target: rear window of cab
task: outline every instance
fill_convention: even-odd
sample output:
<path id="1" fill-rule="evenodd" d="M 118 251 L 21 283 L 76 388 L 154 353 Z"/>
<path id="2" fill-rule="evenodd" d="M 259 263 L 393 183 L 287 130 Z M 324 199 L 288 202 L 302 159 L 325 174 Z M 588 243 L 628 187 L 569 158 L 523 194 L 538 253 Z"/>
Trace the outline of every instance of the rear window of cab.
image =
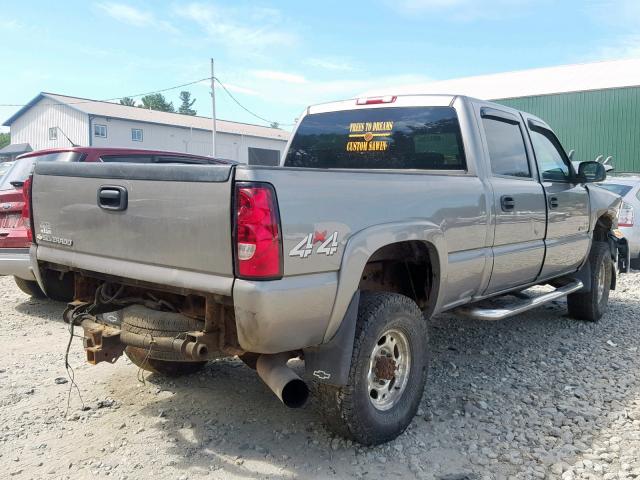
<path id="1" fill-rule="evenodd" d="M 304 117 L 293 138 L 283 165 L 291 167 L 352 169 L 407 169 L 430 170 L 466 170 L 466 164 L 459 123 L 455 109 L 451 107 L 384 107 L 311 114 Z"/>

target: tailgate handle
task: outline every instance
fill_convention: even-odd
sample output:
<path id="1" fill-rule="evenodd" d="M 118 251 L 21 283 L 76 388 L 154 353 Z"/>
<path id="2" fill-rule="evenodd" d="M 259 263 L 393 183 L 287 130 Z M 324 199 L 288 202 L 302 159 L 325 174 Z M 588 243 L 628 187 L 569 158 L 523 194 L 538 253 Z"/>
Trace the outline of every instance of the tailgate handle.
<path id="1" fill-rule="evenodd" d="M 106 210 L 121 211 L 126 210 L 128 203 L 128 193 L 125 187 L 119 186 L 101 186 L 98 191 L 97 198 L 97 202 L 99 207 Z"/>

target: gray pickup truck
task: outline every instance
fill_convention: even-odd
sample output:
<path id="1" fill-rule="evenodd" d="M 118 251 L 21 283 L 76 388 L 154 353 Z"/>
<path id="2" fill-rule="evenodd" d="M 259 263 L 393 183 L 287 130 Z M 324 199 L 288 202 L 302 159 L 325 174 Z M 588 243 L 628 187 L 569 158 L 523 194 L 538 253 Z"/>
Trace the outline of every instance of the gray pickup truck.
<path id="1" fill-rule="evenodd" d="M 357 99 L 311 106 L 300 119 L 279 167 L 235 165 L 38 164 L 33 175 L 31 266 L 38 280 L 49 270 L 75 274 L 75 299 L 65 311 L 65 321 L 84 328 L 84 345 L 89 363 L 113 362 L 124 353 L 139 367 L 161 374 L 174 375 L 196 371 L 209 360 L 236 355 L 256 371 L 287 407 L 302 406 L 309 394 L 311 381 L 326 423 L 338 433 L 364 444 L 376 444 L 397 437 L 412 420 L 423 395 L 429 354 L 426 318 L 452 308 L 479 320 L 498 320 L 566 295 L 571 317 L 596 322 L 603 314 L 620 265 L 625 266 L 624 243 L 614 235 L 620 198 L 588 183 L 604 179 L 604 169 L 598 162 L 583 162 L 576 173 L 556 136 L 545 122 L 524 112 L 466 97 L 446 95 L 413 95 Z M 305 372 L 300 378 L 287 362 L 296 358 L 304 360 Z M 481 300 L 505 295 L 501 309 L 481 304 Z M 551 286 L 528 294 L 520 292 L 538 284 Z"/>

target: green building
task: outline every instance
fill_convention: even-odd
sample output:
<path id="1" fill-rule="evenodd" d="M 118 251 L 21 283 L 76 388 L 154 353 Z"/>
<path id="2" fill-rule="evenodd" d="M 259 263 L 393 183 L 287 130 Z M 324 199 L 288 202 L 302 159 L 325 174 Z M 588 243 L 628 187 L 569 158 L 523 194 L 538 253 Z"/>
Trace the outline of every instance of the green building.
<path id="1" fill-rule="evenodd" d="M 617 172 L 640 172 L 640 58 L 560 66 L 469 77 L 408 86 L 393 90 L 397 93 L 427 93 L 460 94 L 493 101 L 531 113 L 543 119 L 554 129 L 567 151 L 574 150 L 573 160 L 579 161 L 612 158 L 610 162 Z"/>
<path id="2" fill-rule="evenodd" d="M 625 87 L 532 96 L 497 100 L 497 102 L 531 113 L 545 120 L 554 130 L 567 150 L 575 149 L 573 159 L 578 161 L 595 159 L 600 156 L 603 160 L 610 155 L 616 172 L 640 172 L 640 86 Z"/>

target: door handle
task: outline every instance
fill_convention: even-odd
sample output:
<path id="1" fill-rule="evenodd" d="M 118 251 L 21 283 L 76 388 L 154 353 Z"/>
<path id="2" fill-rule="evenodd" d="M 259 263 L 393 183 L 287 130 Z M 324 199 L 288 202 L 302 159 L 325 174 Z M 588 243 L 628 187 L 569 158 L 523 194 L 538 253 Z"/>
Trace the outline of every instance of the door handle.
<path id="1" fill-rule="evenodd" d="M 559 207 L 559 202 L 558 197 L 553 196 L 549 198 L 548 202 L 549 208 L 554 209 Z"/>
<path id="2" fill-rule="evenodd" d="M 508 195 L 503 195 L 500 200 L 502 210 L 505 211 L 513 211 L 515 207 L 515 201 L 513 197 Z"/>
<path id="3" fill-rule="evenodd" d="M 102 186 L 98 189 L 97 198 L 97 202 L 99 207 L 106 210 L 119 211 L 127 210 L 128 202 L 128 193 L 125 187 L 119 186 Z"/>

